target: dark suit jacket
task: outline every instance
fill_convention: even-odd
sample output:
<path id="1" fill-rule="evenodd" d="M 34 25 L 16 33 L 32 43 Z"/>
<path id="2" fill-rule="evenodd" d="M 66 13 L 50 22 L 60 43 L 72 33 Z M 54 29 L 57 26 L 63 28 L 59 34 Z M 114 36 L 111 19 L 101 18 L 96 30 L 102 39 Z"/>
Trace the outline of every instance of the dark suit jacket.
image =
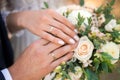
<path id="1" fill-rule="evenodd" d="M 10 42 L 8 38 L 7 32 L 4 22 L 3 22 L 1 14 L 0 15 L 0 70 L 3 70 L 1 69 L 7 68 L 13 64 L 13 52 Z M 1 72 L 1 71 L 0 72 L 0 80 L 4 80 L 4 78 Z"/>

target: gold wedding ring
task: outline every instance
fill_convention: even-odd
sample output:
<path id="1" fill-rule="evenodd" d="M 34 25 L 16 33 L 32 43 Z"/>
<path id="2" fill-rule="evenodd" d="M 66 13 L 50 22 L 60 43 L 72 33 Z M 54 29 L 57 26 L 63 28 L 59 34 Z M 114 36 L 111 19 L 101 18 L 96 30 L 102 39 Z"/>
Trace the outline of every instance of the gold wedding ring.
<path id="1" fill-rule="evenodd" d="M 55 54 L 53 52 L 51 55 L 54 60 L 56 60 Z"/>
<path id="2" fill-rule="evenodd" d="M 55 27 L 50 27 L 50 32 L 52 32 L 54 28 Z"/>

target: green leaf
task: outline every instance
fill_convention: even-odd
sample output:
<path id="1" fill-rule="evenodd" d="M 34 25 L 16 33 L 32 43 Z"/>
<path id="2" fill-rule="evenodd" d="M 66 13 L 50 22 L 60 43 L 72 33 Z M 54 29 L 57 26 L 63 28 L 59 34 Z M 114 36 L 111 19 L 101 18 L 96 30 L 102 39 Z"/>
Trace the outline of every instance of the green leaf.
<path id="1" fill-rule="evenodd" d="M 101 6 L 94 12 L 98 14 L 102 13 L 103 9 L 103 6 Z"/>
<path id="2" fill-rule="evenodd" d="M 115 0 L 112 0 L 111 2 L 106 5 L 108 6 L 105 6 L 103 10 L 103 14 L 105 14 L 106 21 L 105 24 L 106 24 L 112 19 L 114 19 L 114 17 L 111 13 L 113 4 L 115 3 Z"/>
<path id="3" fill-rule="evenodd" d="M 109 72 L 107 63 L 105 62 L 103 62 L 101 63 L 103 71 L 107 73 Z"/>
<path id="4" fill-rule="evenodd" d="M 67 19 L 68 17 L 71 12 L 72 11 L 67 10 L 67 11 L 63 13 L 63 17 L 64 15 Z"/>
<path id="5" fill-rule="evenodd" d="M 67 71 L 62 71 L 62 72 L 65 77 L 66 78 L 72 80 L 70 76 L 65 72 Z"/>
<path id="6" fill-rule="evenodd" d="M 49 6 L 47 2 L 44 2 L 44 5 L 46 9 L 50 7 Z"/>
<path id="7" fill-rule="evenodd" d="M 86 70 L 85 68 L 85 74 L 87 78 L 87 80 L 99 80 L 98 77 L 98 75 L 93 71 L 87 68 Z"/>
<path id="8" fill-rule="evenodd" d="M 86 19 L 82 17 L 80 13 L 78 13 L 78 20 L 77 18 L 78 22 L 77 25 L 80 27 L 84 21 Z"/>
<path id="9" fill-rule="evenodd" d="M 88 35 L 89 32 L 90 34 L 91 29 L 90 31 L 91 27 L 92 26 L 85 24 L 84 24 L 86 27 L 85 31 L 84 31 L 81 33 L 84 37 L 84 35 Z"/>
<path id="10" fill-rule="evenodd" d="M 112 0 L 110 3 L 111 7 L 112 6 L 114 5 L 116 0 Z"/>
<path id="11" fill-rule="evenodd" d="M 100 39 L 101 38 L 96 37 L 92 39 L 94 40 L 93 41 L 95 48 L 95 49 L 99 49 L 101 45 L 101 43 L 105 43 L 105 41 Z"/>
<path id="12" fill-rule="evenodd" d="M 94 63 L 96 71 L 97 72 L 100 64 L 100 60 L 97 58 L 95 58 L 94 61 Z"/>
<path id="13" fill-rule="evenodd" d="M 72 62 L 68 62 L 67 65 L 68 65 L 71 72 L 75 72 L 74 67 L 75 66 Z"/>
<path id="14" fill-rule="evenodd" d="M 92 21 L 91 17 L 86 19 L 88 19 L 88 23 L 90 26 Z"/>
<path id="15" fill-rule="evenodd" d="M 107 72 L 112 72 L 112 70 L 114 67 L 114 66 L 111 62 L 111 60 L 117 60 L 115 59 L 107 53 L 103 52 L 100 54 L 102 55 L 102 59 L 103 59 L 101 64 L 102 68 L 103 71 L 109 73 Z"/>
<path id="16" fill-rule="evenodd" d="M 80 6 L 84 6 L 84 0 L 79 0 L 80 2 Z"/>
<path id="17" fill-rule="evenodd" d="M 113 32 L 110 32 L 110 33 L 112 37 L 112 42 L 113 40 L 116 44 L 120 44 L 120 31 L 114 30 L 113 28 Z"/>
<path id="18" fill-rule="evenodd" d="M 105 52 L 101 52 L 102 57 L 105 59 L 112 60 L 117 60 L 112 57 L 112 56 Z"/>

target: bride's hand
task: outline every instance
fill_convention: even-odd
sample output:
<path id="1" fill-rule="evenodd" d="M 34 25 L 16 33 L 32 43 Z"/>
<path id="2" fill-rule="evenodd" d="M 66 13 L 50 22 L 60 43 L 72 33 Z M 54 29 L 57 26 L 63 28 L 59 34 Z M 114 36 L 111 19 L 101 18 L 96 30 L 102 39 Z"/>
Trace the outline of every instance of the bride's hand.
<path id="1" fill-rule="evenodd" d="M 39 40 L 38 40 L 30 45 L 24 52 L 16 62 L 14 65 L 9 68 L 9 70 L 12 76 L 13 80 L 39 80 L 52 71 L 60 64 L 64 61 L 66 61 L 70 59 L 71 57 L 72 59 L 73 54 L 73 50 L 76 46 L 76 44 L 74 45 L 66 45 L 62 46 L 48 41 L 43 39 Z"/>
<path id="2" fill-rule="evenodd" d="M 43 38 L 58 44 L 62 44 L 62 45 L 66 43 L 75 44 L 75 41 L 78 41 L 79 39 L 76 34 L 75 31 L 76 31 L 74 26 L 64 17 L 56 12 L 50 9 L 46 10 L 48 9 L 44 10 L 36 11 L 25 11 L 14 14 L 13 15 L 12 20 L 16 21 L 17 24 L 15 25 L 22 27 L 22 28 L 26 28 L 32 32 L 33 33 Z M 8 20 L 10 21 L 10 17 L 12 16 L 8 16 Z M 10 22 L 7 23 L 10 24 Z"/>

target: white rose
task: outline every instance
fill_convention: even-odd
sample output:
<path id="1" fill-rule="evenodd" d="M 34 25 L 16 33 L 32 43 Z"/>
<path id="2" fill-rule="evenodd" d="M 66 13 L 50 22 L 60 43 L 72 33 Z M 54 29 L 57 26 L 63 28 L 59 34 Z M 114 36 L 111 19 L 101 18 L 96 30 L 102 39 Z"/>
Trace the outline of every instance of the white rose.
<path id="1" fill-rule="evenodd" d="M 87 36 L 82 36 L 84 37 L 81 37 L 78 45 L 76 49 L 75 50 L 74 57 L 78 59 L 82 62 L 86 62 L 87 61 L 91 58 L 94 47 L 93 43 L 89 40 Z"/>
<path id="2" fill-rule="evenodd" d="M 56 10 L 59 14 L 63 15 L 63 13 L 67 12 L 69 9 L 69 11 L 78 10 L 82 8 L 78 5 L 67 5 L 69 6 L 64 6 L 59 8 Z"/>
<path id="3" fill-rule="evenodd" d="M 88 24 L 88 22 L 87 18 L 89 18 L 93 15 L 91 13 L 86 10 L 82 9 L 84 10 L 75 10 L 71 12 L 68 16 L 68 20 L 73 24 L 76 25 L 78 21 L 77 22 L 79 12 L 80 14 L 84 19 L 85 17 L 85 19 L 84 23 L 87 24 Z"/>
<path id="4" fill-rule="evenodd" d="M 114 58 L 116 60 L 111 60 L 112 65 L 113 64 L 117 62 L 119 58 L 120 50 L 118 45 L 113 42 L 108 42 L 108 43 L 102 46 L 101 50 L 102 52 L 106 52 Z"/>
<path id="5" fill-rule="evenodd" d="M 114 31 L 111 29 L 115 28 L 115 27 L 117 24 L 115 19 L 113 19 L 105 26 L 105 30 L 110 32 Z"/>
<path id="6" fill-rule="evenodd" d="M 116 25 L 114 29 L 118 31 L 120 31 L 120 24 L 118 25 Z"/>

